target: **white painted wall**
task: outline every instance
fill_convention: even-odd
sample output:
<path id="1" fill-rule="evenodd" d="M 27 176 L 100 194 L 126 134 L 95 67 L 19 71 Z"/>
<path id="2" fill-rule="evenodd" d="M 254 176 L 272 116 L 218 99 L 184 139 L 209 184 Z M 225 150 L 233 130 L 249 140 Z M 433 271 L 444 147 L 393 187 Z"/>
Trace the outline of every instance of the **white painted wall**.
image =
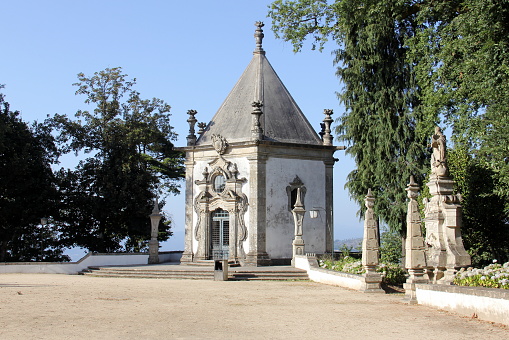
<path id="1" fill-rule="evenodd" d="M 473 295 L 471 287 L 445 287 L 460 291 L 464 289 L 464 292 L 440 291 L 433 289 L 432 286 L 416 285 L 416 297 L 419 304 L 425 305 L 453 312 L 471 317 L 474 315 L 480 319 L 509 325 L 509 300 L 500 296 L 499 298 L 490 296 L 502 295 L 503 291 L 497 292 L 497 289 L 486 289 L 479 287 L 473 288 L 478 291 L 478 295 Z M 487 294 L 480 294 L 485 290 Z"/>
<path id="2" fill-rule="evenodd" d="M 270 157 L 267 161 L 266 166 L 267 178 L 266 176 L 267 225 L 266 250 L 271 258 L 292 258 L 292 242 L 294 238 L 294 226 L 293 215 L 288 209 L 288 196 L 285 188 L 298 176 L 302 181 L 307 189 L 304 202 L 306 213 L 303 223 L 303 236 L 306 252 L 325 253 L 326 226 L 324 212 L 320 211 L 319 217 L 315 219 L 309 218 L 309 211 L 314 207 L 325 208 L 325 164 L 321 161 L 278 158 Z"/>
<path id="3" fill-rule="evenodd" d="M 105 254 L 89 253 L 77 262 L 40 262 L 0 263 L 0 273 L 31 273 L 60 274 L 75 274 L 91 266 L 113 266 L 136 265 L 147 265 L 149 256 L 148 253 L 119 253 Z M 183 252 L 177 251 L 175 252 L 163 252 L 159 254 L 160 262 L 179 262 Z"/>

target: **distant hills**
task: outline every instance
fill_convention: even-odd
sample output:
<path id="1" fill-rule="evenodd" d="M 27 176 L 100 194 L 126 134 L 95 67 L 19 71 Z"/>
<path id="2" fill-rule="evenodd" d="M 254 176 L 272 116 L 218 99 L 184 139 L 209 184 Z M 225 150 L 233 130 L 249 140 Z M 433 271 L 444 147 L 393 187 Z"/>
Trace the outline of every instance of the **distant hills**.
<path id="1" fill-rule="evenodd" d="M 341 250 L 343 246 L 345 246 L 352 251 L 361 251 L 362 245 L 362 238 L 350 238 L 352 239 L 336 240 L 334 242 L 334 247 L 335 251 L 339 251 Z"/>

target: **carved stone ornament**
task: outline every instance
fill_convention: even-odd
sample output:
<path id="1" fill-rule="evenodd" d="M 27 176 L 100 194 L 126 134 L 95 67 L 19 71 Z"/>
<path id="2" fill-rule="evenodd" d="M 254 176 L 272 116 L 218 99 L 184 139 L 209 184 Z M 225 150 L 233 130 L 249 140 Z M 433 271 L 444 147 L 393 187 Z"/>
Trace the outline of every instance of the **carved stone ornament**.
<path id="1" fill-rule="evenodd" d="M 228 146 L 228 143 L 226 139 L 220 135 L 216 134 L 213 134 L 212 137 L 212 143 L 214 148 L 219 155 L 223 155 L 225 153 Z"/>
<path id="2" fill-rule="evenodd" d="M 242 187 L 246 180 L 245 178 L 238 178 L 239 171 L 236 164 L 223 158 L 220 153 L 223 152 L 227 144 L 225 139 L 217 135 L 214 135 L 214 146 L 218 145 L 216 149 L 220 156 L 208 163 L 210 167 L 206 167 L 203 171 L 203 179 L 194 182 L 198 187 L 199 193 L 194 199 L 194 210 L 197 216 L 196 223 L 194 230 L 194 237 L 198 242 L 198 246 L 196 256 L 197 260 L 205 260 L 210 258 L 211 254 L 211 213 L 219 209 L 227 211 L 229 215 L 229 259 L 243 263 L 246 256 L 243 246 L 243 242 L 247 239 L 248 233 L 244 220 L 244 216 L 248 208 L 248 198 L 242 191 Z M 223 186 L 218 190 L 214 182 L 218 176 L 224 176 Z"/>

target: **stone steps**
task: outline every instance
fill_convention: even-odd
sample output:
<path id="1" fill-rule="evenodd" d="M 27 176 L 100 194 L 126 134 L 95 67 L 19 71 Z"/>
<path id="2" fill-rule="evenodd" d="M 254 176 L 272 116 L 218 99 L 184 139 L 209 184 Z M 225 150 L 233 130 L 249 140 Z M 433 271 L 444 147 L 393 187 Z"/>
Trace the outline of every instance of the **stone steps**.
<path id="1" fill-rule="evenodd" d="M 191 266 L 175 266 L 179 268 L 171 269 L 161 269 L 118 267 L 90 267 L 79 274 L 96 277 L 136 278 L 180 279 L 209 280 L 214 280 L 214 271 L 212 266 L 198 268 Z M 229 280 L 236 281 L 266 280 L 277 281 L 309 280 L 307 273 L 304 271 L 296 269 L 271 269 L 271 267 L 260 269 L 251 270 L 240 267 L 229 268 Z"/>

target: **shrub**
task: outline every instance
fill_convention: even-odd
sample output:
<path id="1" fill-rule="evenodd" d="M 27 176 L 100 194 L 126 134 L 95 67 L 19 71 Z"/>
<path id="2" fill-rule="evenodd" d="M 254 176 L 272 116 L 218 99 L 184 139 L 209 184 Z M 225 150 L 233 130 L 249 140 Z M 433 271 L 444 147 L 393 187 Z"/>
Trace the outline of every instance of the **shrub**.
<path id="1" fill-rule="evenodd" d="M 493 288 L 509 289 L 509 262 L 507 262 L 502 265 L 498 264 L 494 259 L 494 263 L 487 266 L 482 269 L 474 268 L 471 267 L 467 269 L 463 268 L 457 273 L 454 280 L 454 284 L 461 286 L 474 286 Z"/>
<path id="2" fill-rule="evenodd" d="M 336 271 L 353 274 L 364 274 L 365 270 L 362 265 L 362 262 L 349 256 L 346 256 L 341 259 L 335 261 L 330 258 L 322 258 L 319 262 L 320 267 Z M 404 283 L 406 279 L 406 272 L 399 265 L 392 263 L 382 263 L 377 270 L 381 275 L 383 283 L 394 285 L 396 285 Z"/>

